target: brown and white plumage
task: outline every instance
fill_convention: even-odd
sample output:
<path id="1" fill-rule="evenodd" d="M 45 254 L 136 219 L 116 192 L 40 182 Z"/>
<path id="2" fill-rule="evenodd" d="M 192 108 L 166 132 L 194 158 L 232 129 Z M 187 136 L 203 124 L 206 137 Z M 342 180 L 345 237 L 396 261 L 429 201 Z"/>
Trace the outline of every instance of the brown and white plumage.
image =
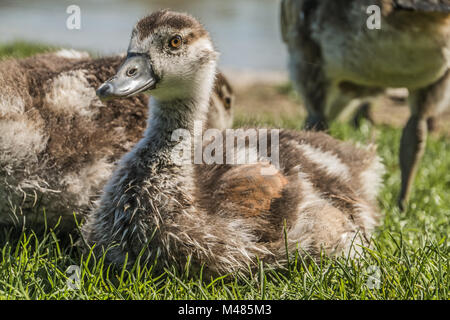
<path id="1" fill-rule="evenodd" d="M 450 105 L 450 75 L 449 71 L 450 33 L 450 1 L 444 0 L 283 0 L 281 6 L 281 31 L 289 52 L 289 67 L 292 81 L 303 98 L 308 114 L 306 128 L 326 129 L 328 122 L 338 117 L 345 110 L 358 105 L 357 101 L 383 93 L 387 87 L 408 87 L 411 114 L 402 136 L 400 152 L 400 164 L 402 176 L 402 184 L 399 199 L 400 208 L 404 208 L 421 158 L 424 152 L 428 128 L 427 124 Z M 366 23 L 374 12 L 366 9 L 375 5 L 380 8 L 380 29 L 370 29 Z"/>
<path id="2" fill-rule="evenodd" d="M 79 218 L 89 209 L 112 172 L 116 161 L 136 143 L 142 136 L 147 124 L 148 96 L 140 95 L 126 99 L 102 102 L 96 97 L 95 90 L 99 85 L 114 74 L 125 58 L 119 56 L 93 59 L 86 53 L 63 49 L 57 52 L 47 53 L 24 59 L 8 59 L 0 62 L 0 225 L 25 225 L 38 229 L 44 226 L 44 208 L 50 227 L 62 216 L 61 225 L 66 231 L 74 227 L 73 212 L 79 214 Z M 208 115 L 214 125 L 225 125 L 219 129 L 227 128 L 232 120 L 231 105 L 225 98 L 233 98 L 232 91 L 221 89 L 225 85 L 231 89 L 224 77 L 210 103 L 212 112 Z"/>
<path id="3" fill-rule="evenodd" d="M 383 168 L 374 151 L 357 148 L 348 143 L 340 142 L 322 133 L 280 130 L 279 135 L 279 167 L 271 158 L 276 152 L 270 148 L 266 156 L 259 155 L 257 161 L 244 164 L 196 164 L 189 162 L 178 163 L 173 156 L 177 144 L 172 139 L 173 132 L 181 128 L 193 133 L 196 120 L 203 121 L 207 102 L 212 91 L 217 55 L 206 30 L 191 16 L 168 11 L 158 11 L 140 21 L 134 29 L 128 52 L 129 59 L 115 77 L 103 84 L 98 91 L 102 97 L 123 94 L 115 89 L 118 82 L 124 84 L 143 74 L 148 75 L 143 84 L 152 98 L 152 112 L 144 138 L 123 158 L 105 188 L 97 208 L 93 210 L 83 228 L 83 233 L 88 244 L 94 245 L 97 253 L 107 250 L 106 260 L 113 263 L 133 262 L 142 251 L 144 258 L 157 258 L 160 264 L 175 265 L 181 268 L 189 261 L 196 267 L 204 266 L 212 273 L 224 273 L 254 267 L 258 258 L 270 264 L 282 264 L 286 259 L 284 231 L 285 224 L 290 255 L 299 247 L 316 259 L 322 250 L 331 256 L 346 253 L 353 255 L 360 247 L 351 247 L 352 242 L 365 245 L 380 217 L 376 204 L 376 197 Z M 260 139 L 267 134 L 270 147 L 277 131 L 259 129 Z M 246 153 L 245 148 L 236 150 L 235 157 L 241 159 Z M 182 45 L 172 46 L 172 39 L 185 39 Z M 204 144 L 204 151 L 212 142 L 208 139 Z M 138 58 L 142 69 L 134 67 Z M 142 86 L 136 86 L 133 90 L 140 92 Z M 194 138 L 193 145 L 200 142 Z"/>

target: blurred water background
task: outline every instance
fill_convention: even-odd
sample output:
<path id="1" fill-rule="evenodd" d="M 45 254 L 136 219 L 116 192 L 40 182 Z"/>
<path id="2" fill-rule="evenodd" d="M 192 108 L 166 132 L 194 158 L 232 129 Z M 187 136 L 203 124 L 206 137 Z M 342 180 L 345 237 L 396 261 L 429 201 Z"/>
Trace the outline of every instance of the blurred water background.
<path id="1" fill-rule="evenodd" d="M 119 53 L 126 51 L 132 27 L 138 19 L 155 10 L 166 8 L 189 13 L 198 18 L 210 32 L 221 55 L 220 66 L 231 69 L 262 71 L 281 71 L 286 69 L 287 54 L 281 39 L 279 28 L 279 0 L 89 0 L 0 0 L 0 43 L 22 40 L 86 50 L 100 55 Z M 69 30 L 66 26 L 66 21 L 69 15 L 65 9 L 70 5 L 78 5 L 81 10 L 81 30 Z"/>

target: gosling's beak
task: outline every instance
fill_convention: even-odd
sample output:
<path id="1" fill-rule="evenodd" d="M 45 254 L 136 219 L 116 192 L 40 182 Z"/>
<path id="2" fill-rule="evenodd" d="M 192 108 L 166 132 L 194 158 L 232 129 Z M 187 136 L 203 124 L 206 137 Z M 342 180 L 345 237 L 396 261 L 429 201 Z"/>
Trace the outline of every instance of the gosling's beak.
<path id="1" fill-rule="evenodd" d="M 129 97 L 144 91 L 154 89 L 157 82 L 157 78 L 154 73 L 149 57 L 147 55 L 138 53 L 129 53 L 126 60 L 121 66 L 115 76 L 114 76 L 105 82 L 97 89 L 96 94 L 101 99 L 106 99 L 116 97 Z"/>

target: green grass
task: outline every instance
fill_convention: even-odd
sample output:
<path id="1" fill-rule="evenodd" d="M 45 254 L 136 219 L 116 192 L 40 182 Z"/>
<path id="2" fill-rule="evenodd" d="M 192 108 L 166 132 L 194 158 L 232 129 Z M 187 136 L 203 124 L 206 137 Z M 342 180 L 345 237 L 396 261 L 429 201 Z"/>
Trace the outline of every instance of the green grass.
<path id="1" fill-rule="evenodd" d="M 39 53 L 47 52 L 48 51 L 54 50 L 57 48 L 51 46 L 35 43 L 26 42 L 22 41 L 16 41 L 11 43 L 0 45 L 0 58 L 13 57 L 18 58 L 22 58 L 30 56 Z"/>
<path id="2" fill-rule="evenodd" d="M 400 184 L 398 153 L 400 130 L 382 126 L 371 127 L 366 122 L 358 131 L 348 125 L 336 123 L 331 127 L 331 134 L 336 137 L 365 144 L 375 139 L 379 154 L 383 159 L 387 169 L 384 179 L 385 183 L 379 197 L 380 207 L 385 216 L 383 224 L 376 233 L 372 249 L 366 249 L 359 260 L 341 258 L 330 260 L 325 258 L 319 263 L 310 264 L 300 260 L 291 263 L 285 271 L 274 271 L 261 268 L 252 276 L 229 275 L 214 279 L 208 279 L 199 274 L 178 274 L 174 271 L 156 272 L 151 265 L 142 265 L 138 262 L 130 269 L 114 269 L 88 254 L 83 254 L 69 242 L 64 244 L 51 229 L 42 236 L 36 236 L 32 231 L 24 231 L 19 238 L 6 233 L 0 245 L 1 256 L 0 273 L 0 299 L 449 299 L 449 244 L 448 240 L 450 208 L 450 144 L 447 138 L 430 137 L 425 155 L 415 183 L 408 209 L 400 213 L 395 204 Z M 247 124 L 272 125 L 299 129 L 303 119 L 287 119 L 281 123 L 271 123 L 269 118 L 254 118 L 236 119 L 236 124 Z M 70 290 L 66 283 L 68 275 L 65 271 L 72 265 L 81 267 L 81 289 Z M 369 273 L 375 268 L 379 271 L 380 279 L 379 288 L 368 288 Z"/>

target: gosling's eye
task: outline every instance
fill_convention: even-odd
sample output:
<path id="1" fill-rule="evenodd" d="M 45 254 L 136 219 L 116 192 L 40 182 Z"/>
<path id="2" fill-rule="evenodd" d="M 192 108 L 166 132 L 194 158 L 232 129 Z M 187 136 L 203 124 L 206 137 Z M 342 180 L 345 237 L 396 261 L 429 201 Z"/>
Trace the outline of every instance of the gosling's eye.
<path id="1" fill-rule="evenodd" d="M 225 100 L 225 107 L 227 110 L 231 108 L 231 102 L 232 102 L 230 97 L 227 97 L 223 100 Z"/>
<path id="2" fill-rule="evenodd" d="M 127 70 L 127 76 L 131 77 L 135 75 L 137 72 L 137 68 L 134 67 Z"/>
<path id="3" fill-rule="evenodd" d="M 171 39 L 169 43 L 170 47 L 173 48 L 179 48 L 181 46 L 182 42 L 182 37 L 178 35 L 177 35 L 172 38 Z"/>

